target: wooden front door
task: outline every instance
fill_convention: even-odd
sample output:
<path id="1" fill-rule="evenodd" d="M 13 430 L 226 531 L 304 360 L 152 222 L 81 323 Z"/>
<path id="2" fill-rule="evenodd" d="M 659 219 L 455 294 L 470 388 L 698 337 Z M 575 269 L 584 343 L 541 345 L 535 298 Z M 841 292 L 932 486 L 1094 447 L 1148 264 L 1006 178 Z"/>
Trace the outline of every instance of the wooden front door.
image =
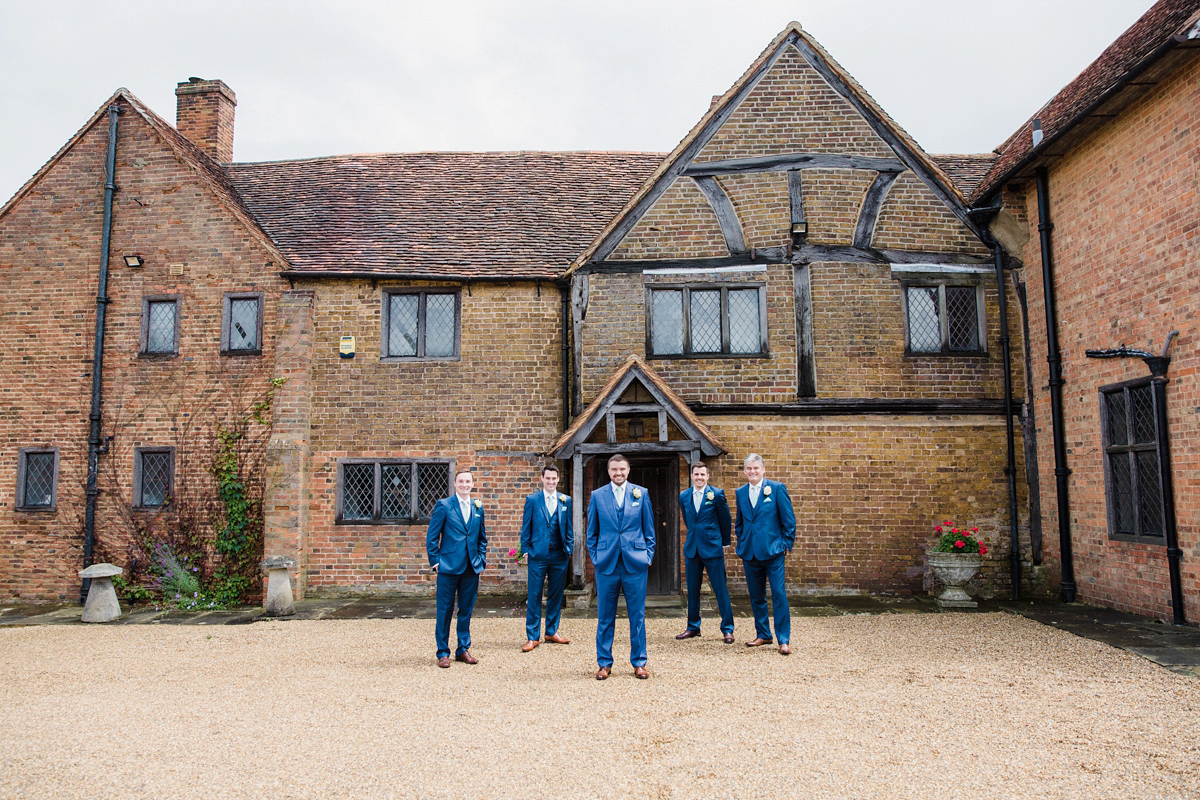
<path id="1" fill-rule="evenodd" d="M 629 482 L 645 487 L 648 491 L 654 514 L 656 543 L 655 556 L 648 573 L 647 594 L 676 594 L 680 592 L 678 499 L 679 487 L 679 458 L 672 454 L 670 457 L 631 457 Z M 608 484 L 607 457 L 594 459 L 596 487 Z"/>

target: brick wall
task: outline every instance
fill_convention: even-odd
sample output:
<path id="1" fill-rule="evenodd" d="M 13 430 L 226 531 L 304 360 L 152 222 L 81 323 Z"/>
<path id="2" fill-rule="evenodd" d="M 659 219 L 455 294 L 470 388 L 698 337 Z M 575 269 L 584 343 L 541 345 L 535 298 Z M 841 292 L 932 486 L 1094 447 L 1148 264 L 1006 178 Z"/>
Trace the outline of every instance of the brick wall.
<path id="1" fill-rule="evenodd" d="M 1194 622 L 1200 615 L 1200 492 L 1200 388 L 1197 384 L 1200 296 L 1200 241 L 1195 218 L 1200 150 L 1194 131 L 1200 129 L 1200 60 L 1194 59 L 1055 163 L 1049 174 L 1050 216 L 1055 225 L 1052 240 L 1064 380 L 1064 410 L 1069 469 L 1070 523 L 1079 600 L 1167 619 L 1171 616 L 1167 563 L 1163 544 L 1118 542 L 1109 538 L 1098 388 L 1150 374 L 1141 359 L 1088 360 L 1083 351 L 1124 345 L 1159 353 L 1169 330 L 1181 331 L 1172 348 L 1167 397 L 1179 543 L 1184 552 L 1182 563 L 1186 615 Z M 1049 393 L 1047 385 L 1046 337 L 1035 187 L 1031 180 L 1024 187 L 1031 236 L 1024 252 L 1031 324 L 1039 467 L 1043 477 L 1041 498 L 1047 557 L 1052 568 L 1060 564 Z"/>
<path id="2" fill-rule="evenodd" d="M 108 297 L 104 373 L 103 433 L 114 437 L 108 453 L 100 457 L 96 555 L 124 564 L 130 527 L 134 452 L 137 446 L 175 446 L 177 491 L 209 482 L 207 456 L 202 451 L 216 423 L 262 394 L 272 371 L 275 303 L 284 286 L 272 257 L 139 117 L 127 109 L 120 119 Z M 0 596 L 48 600 L 77 598 L 81 563 L 86 451 L 107 132 L 106 117 L 92 126 L 0 221 L 0 266 L 7 280 L 0 307 L 6 328 L 4 363 L 23 367 L 6 370 L 0 440 Z M 59 501 L 56 513 L 13 511 L 18 448 L 32 445 L 60 447 Z M 264 293 L 263 355 L 231 357 L 219 355 L 223 293 L 232 291 Z M 138 357 L 144 295 L 180 296 L 179 356 L 165 359 Z M 124 267 L 122 254 L 142 254 L 146 264 L 138 270 Z M 155 512 L 137 512 L 140 520 L 154 522 Z"/>

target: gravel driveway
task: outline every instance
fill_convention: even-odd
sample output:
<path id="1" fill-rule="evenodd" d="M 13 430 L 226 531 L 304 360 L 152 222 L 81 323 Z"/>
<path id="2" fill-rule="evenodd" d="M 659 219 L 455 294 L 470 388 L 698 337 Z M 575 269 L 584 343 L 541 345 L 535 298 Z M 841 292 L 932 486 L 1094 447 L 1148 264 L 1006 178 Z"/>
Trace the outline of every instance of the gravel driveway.
<path id="1" fill-rule="evenodd" d="M 273 621 L 239 626 L 46 626 L 0 630 L 0 797 L 577 797 L 1194 798 L 1200 795 L 1200 681 L 1174 674 L 1126 652 L 1007 614 L 895 615 L 793 619 L 793 656 L 741 646 L 751 620 L 738 619 L 739 644 L 723 645 L 710 629 L 704 638 L 676 643 L 679 620 L 648 619 L 651 681 L 636 681 L 628 665 L 628 628 L 618 620 L 615 674 L 606 682 L 594 681 L 594 620 L 569 619 L 563 627 L 575 643 L 521 654 L 522 619 L 476 619 L 472 628 L 479 665 L 435 668 L 432 620 Z"/>

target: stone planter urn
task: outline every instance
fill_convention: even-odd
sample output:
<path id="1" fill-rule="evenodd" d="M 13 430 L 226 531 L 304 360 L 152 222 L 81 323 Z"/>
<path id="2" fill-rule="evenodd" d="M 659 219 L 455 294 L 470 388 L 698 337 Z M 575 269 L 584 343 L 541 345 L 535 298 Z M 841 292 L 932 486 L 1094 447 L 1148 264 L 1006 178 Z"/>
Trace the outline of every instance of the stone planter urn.
<path id="1" fill-rule="evenodd" d="M 962 587 L 978 572 L 983 557 L 978 553 L 935 552 L 928 553 L 928 563 L 934 574 L 945 587 L 936 600 L 940 609 L 955 608 L 974 608 L 978 605 Z"/>

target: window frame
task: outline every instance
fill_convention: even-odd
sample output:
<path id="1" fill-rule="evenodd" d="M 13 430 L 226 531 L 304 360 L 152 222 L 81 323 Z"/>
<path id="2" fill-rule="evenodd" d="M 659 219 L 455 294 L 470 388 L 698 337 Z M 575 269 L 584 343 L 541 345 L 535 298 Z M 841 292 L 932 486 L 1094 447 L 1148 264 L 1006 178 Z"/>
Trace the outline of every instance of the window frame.
<path id="1" fill-rule="evenodd" d="M 1158 428 L 1157 401 L 1150 376 L 1100 387 L 1098 391 L 1103 461 L 1103 467 L 1108 535 L 1110 540 L 1162 546 L 1165 542 L 1165 499 L 1163 495 L 1163 466 L 1159 459 L 1159 437 L 1163 434 Z M 1108 395 L 1120 392 L 1125 396 L 1126 428 L 1130 441 L 1134 438 L 1134 428 L 1131 424 L 1133 409 L 1131 391 L 1145 387 L 1150 388 L 1151 410 L 1154 420 L 1154 439 L 1141 443 L 1131 441 L 1123 445 L 1113 445 L 1109 440 L 1110 428 Z M 1158 474 L 1159 534 L 1142 533 L 1142 516 L 1141 491 L 1137 453 L 1153 452 Z M 1112 468 L 1112 458 L 1114 454 L 1128 458 L 1130 465 L 1130 500 L 1133 512 L 1135 530 L 1133 534 L 1120 532 L 1115 499 L 1117 489 Z"/>
<path id="2" fill-rule="evenodd" d="M 263 326 L 264 292 L 227 292 L 223 294 L 220 354 L 228 356 L 257 356 L 262 354 L 263 339 L 262 338 Z M 258 308 L 256 318 L 256 348 L 250 349 L 231 349 L 230 344 L 231 340 L 230 329 L 232 322 L 232 302 L 236 300 L 256 300 Z"/>
<path id="3" fill-rule="evenodd" d="M 914 277 L 901 280 L 901 304 L 904 335 L 905 357 L 927 357 L 976 358 L 988 356 L 987 342 L 986 299 L 983 279 L 958 276 L 954 278 L 932 277 Z M 908 292 L 910 288 L 938 288 L 938 320 L 941 338 L 941 349 L 937 351 L 913 351 L 910 324 Z M 947 288 L 974 288 L 976 303 L 976 320 L 979 348 L 971 350 L 952 350 L 949 346 L 949 321 L 946 294 Z"/>
<path id="4" fill-rule="evenodd" d="M 766 284 L 759 282 L 690 282 L 686 283 L 648 283 L 645 288 L 645 354 L 652 359 L 753 359 L 770 357 L 767 318 Z M 732 353 L 731 346 L 728 292 L 738 290 L 756 290 L 758 294 L 759 334 L 759 351 L 751 353 Z M 720 302 L 721 352 L 692 352 L 691 319 L 691 305 L 690 296 L 692 291 L 708 291 L 721 290 Z M 654 327 L 654 293 L 661 291 L 682 291 L 682 327 L 683 353 L 656 354 L 653 349 Z"/>
<path id="5" fill-rule="evenodd" d="M 57 512 L 57 488 L 59 476 L 59 449 L 55 447 L 21 447 L 18 452 L 17 482 L 15 488 L 16 494 L 14 505 L 14 510 L 24 512 Z M 26 483 L 28 471 L 27 463 L 29 455 L 45 455 L 50 453 L 53 457 L 53 462 L 51 482 L 51 502 L 47 505 L 29 505 L 25 504 L 26 492 Z"/>
<path id="6" fill-rule="evenodd" d="M 335 525 L 387 525 L 426 524 L 432 517 L 419 515 L 419 466 L 423 464 L 445 465 L 448 469 L 448 478 L 444 493 L 439 498 L 448 497 L 453 491 L 453 482 L 455 471 L 455 460 L 442 458 L 343 458 L 337 460 Z M 344 504 L 345 466 L 358 465 L 373 465 L 373 487 L 372 516 L 367 519 L 344 519 Z M 382 517 L 382 467 L 387 466 L 407 466 L 411 466 L 410 497 L 409 509 L 413 516 L 405 517 Z"/>
<path id="7" fill-rule="evenodd" d="M 461 338 L 462 316 L 461 288 L 393 288 L 382 290 L 382 300 L 380 350 L 380 361 L 385 362 L 448 361 L 458 361 L 461 357 Z M 425 356 L 427 316 L 426 305 L 428 295 L 452 295 L 454 299 L 454 309 L 453 356 Z M 418 295 L 418 320 L 417 351 L 415 355 L 389 355 L 390 334 L 391 298 L 399 295 Z"/>
<path id="8" fill-rule="evenodd" d="M 174 484 L 176 473 L 175 446 L 136 446 L 134 450 L 134 465 L 132 491 L 132 508 L 137 511 L 158 511 L 168 506 L 174 494 Z M 143 493 L 143 457 L 148 454 L 165 454 L 169 456 L 168 468 L 167 489 L 164 503 L 157 505 L 145 505 Z"/>
<path id="9" fill-rule="evenodd" d="M 177 294 L 169 295 L 145 295 L 142 299 L 142 306 L 141 325 L 138 354 L 140 358 L 155 359 L 168 359 L 178 357 L 180 349 L 181 308 L 181 297 Z M 175 304 L 174 335 L 172 351 L 148 351 L 150 318 L 150 306 L 154 303 L 171 303 Z"/>

